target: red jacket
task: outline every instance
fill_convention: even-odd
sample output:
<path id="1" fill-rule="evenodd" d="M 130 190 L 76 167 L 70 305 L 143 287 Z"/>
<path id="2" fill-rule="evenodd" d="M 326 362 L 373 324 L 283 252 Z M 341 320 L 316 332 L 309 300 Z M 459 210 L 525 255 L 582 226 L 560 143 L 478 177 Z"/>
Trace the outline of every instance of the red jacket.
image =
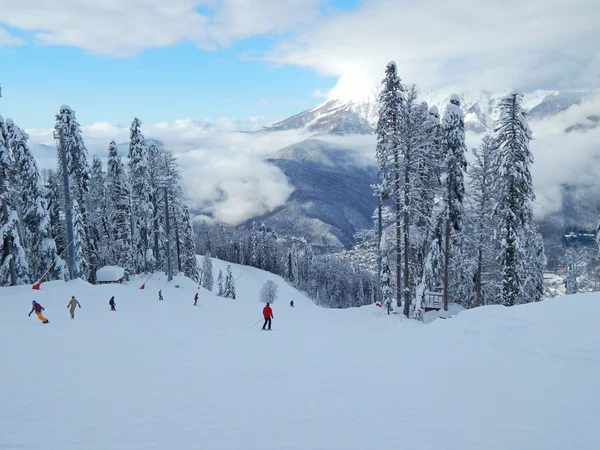
<path id="1" fill-rule="evenodd" d="M 263 315 L 265 319 L 269 319 L 274 317 L 273 316 L 272 310 L 270 306 L 265 306 L 263 310 Z"/>

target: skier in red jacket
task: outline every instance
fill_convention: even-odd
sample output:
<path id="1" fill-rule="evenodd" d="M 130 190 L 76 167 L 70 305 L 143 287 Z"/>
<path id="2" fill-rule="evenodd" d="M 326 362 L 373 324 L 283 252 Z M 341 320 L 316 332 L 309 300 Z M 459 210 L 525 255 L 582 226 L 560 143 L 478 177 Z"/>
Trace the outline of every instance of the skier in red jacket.
<path id="1" fill-rule="evenodd" d="M 198 293 L 196 293 L 194 297 L 194 305 L 197 306 L 198 297 Z"/>
<path id="2" fill-rule="evenodd" d="M 267 303 L 265 307 L 263 309 L 263 316 L 265 320 L 262 330 L 264 330 L 268 323 L 268 330 L 271 330 L 271 319 L 274 318 L 272 310 L 269 303 Z"/>

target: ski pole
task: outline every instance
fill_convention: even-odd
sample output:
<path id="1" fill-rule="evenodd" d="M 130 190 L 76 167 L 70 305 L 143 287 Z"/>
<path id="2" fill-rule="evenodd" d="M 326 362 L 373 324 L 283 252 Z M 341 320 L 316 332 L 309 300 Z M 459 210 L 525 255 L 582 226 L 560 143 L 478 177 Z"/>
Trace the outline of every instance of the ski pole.
<path id="1" fill-rule="evenodd" d="M 260 320 L 264 320 L 262 319 L 260 319 L 252 325 L 251 328 L 255 326 L 256 325 L 262 321 Z"/>

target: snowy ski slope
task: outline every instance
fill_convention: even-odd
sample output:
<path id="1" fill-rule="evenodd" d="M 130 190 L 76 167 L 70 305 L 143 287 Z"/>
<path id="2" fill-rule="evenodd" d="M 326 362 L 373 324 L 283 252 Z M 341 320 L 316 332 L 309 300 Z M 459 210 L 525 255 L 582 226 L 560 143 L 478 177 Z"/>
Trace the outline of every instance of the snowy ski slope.
<path id="1" fill-rule="evenodd" d="M 387 315 L 376 306 L 347 310 L 321 309 L 276 276 L 256 269 L 232 265 L 238 298 L 234 300 L 219 298 L 201 289 L 198 308 L 192 305 L 197 286 L 189 279 L 177 278 L 170 287 L 159 275 L 139 291 L 142 279 L 123 285 L 92 286 L 81 281 L 44 283 L 38 292 L 27 286 L 0 289 L 0 449 L 30 450 L 398 450 L 590 450 L 600 448 L 600 326 L 600 294 L 564 297 L 514 308 L 485 307 L 425 325 Z M 281 297 L 274 305 L 273 332 L 260 332 L 261 307 L 257 293 L 268 278 L 278 282 Z M 34 315 L 27 317 L 33 299 L 39 300 L 50 323 L 42 325 Z M 71 321 L 66 304 L 74 294 L 82 306 Z M 109 312 L 108 299 L 115 294 L 118 312 Z M 214 260 L 215 277 L 227 264 Z M 160 288 L 165 301 L 157 301 Z"/>

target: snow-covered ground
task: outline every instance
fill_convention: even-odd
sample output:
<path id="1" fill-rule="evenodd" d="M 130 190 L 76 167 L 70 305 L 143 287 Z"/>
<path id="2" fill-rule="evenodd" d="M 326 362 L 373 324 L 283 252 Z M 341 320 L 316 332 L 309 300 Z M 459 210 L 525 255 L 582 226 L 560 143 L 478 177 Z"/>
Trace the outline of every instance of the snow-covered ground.
<path id="1" fill-rule="evenodd" d="M 238 299 L 224 299 L 200 289 L 199 307 L 192 306 L 196 287 L 191 280 L 178 278 L 168 286 L 164 276 L 152 278 L 141 291 L 142 278 L 123 285 L 91 286 L 83 282 L 45 283 L 39 292 L 27 286 L 0 289 L 0 449 L 39 450 L 238 450 L 334 450 L 438 450 L 590 450 L 600 448 L 600 326 L 600 294 L 564 297 L 512 308 L 495 306 L 466 311 L 448 319 L 425 324 L 400 319 L 375 306 L 346 310 L 320 309 L 278 277 L 255 269 L 232 265 Z M 281 297 L 274 305 L 273 332 L 260 332 L 262 304 L 258 303 L 259 289 L 267 278 L 278 282 Z M 42 325 L 35 316 L 27 317 L 33 299 L 39 300 L 50 323 Z M 72 294 L 82 305 L 71 320 L 66 306 Z M 108 299 L 114 294 L 118 312 L 109 311 Z M 214 259 L 215 277 L 225 264 Z M 160 288 L 165 301 L 157 301 Z"/>

